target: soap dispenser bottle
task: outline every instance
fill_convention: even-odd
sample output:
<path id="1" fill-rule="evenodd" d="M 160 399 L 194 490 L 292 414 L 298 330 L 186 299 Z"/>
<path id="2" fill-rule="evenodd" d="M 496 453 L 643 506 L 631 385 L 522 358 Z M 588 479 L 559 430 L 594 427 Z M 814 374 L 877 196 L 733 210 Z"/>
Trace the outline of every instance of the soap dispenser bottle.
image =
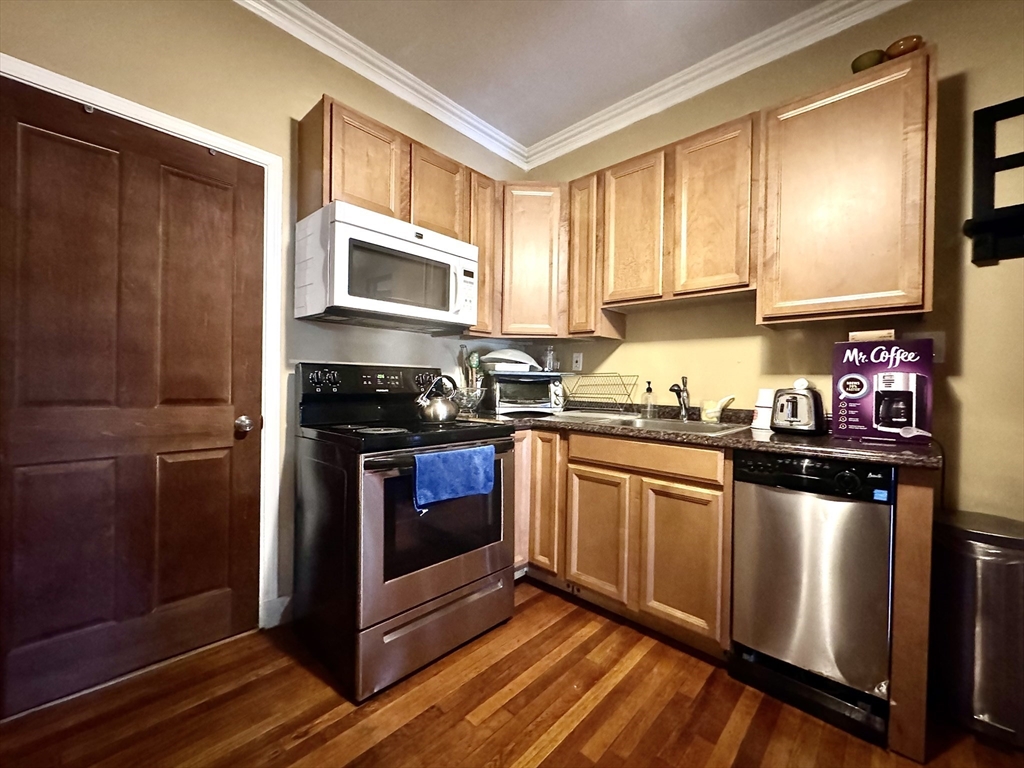
<path id="1" fill-rule="evenodd" d="M 646 390 L 642 396 L 641 409 L 641 417 L 643 418 L 652 419 L 656 417 L 656 412 L 655 408 L 653 391 L 651 385 L 651 381 L 648 381 Z"/>

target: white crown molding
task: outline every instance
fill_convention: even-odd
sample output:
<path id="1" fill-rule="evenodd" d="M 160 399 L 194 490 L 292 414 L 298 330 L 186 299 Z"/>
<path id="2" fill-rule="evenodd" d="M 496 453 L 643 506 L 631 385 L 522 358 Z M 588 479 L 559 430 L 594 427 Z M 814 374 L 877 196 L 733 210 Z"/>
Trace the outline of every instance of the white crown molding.
<path id="1" fill-rule="evenodd" d="M 911 1 L 907 0 L 828 0 L 671 76 L 532 145 L 526 147 L 295 0 L 233 0 L 240 5 L 425 112 L 524 170 L 532 169 L 753 70 Z"/>
<path id="2" fill-rule="evenodd" d="M 911 1 L 907 0 L 828 0 L 738 44 L 734 45 L 530 146 L 527 151 L 527 166 L 535 168 L 645 118 L 658 113 L 753 70 Z"/>
<path id="3" fill-rule="evenodd" d="M 527 150 L 525 146 L 480 118 L 406 70 L 380 54 L 296 0 L 234 0 L 239 4 L 331 58 L 414 106 L 419 108 L 501 157 L 523 169 L 527 169 Z"/>

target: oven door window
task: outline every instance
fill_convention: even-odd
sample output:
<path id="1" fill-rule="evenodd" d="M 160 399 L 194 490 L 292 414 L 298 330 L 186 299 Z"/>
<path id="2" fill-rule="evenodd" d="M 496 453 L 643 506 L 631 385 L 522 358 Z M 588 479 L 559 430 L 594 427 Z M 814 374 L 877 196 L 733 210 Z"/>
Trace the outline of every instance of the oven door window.
<path id="1" fill-rule="evenodd" d="M 496 460 L 494 490 L 489 494 L 464 497 L 433 504 L 421 515 L 413 506 L 413 470 L 405 470 L 384 480 L 384 548 L 383 569 L 385 582 L 410 574 L 500 541 L 502 537 L 501 463 Z"/>
<path id="2" fill-rule="evenodd" d="M 350 239 L 348 285 L 349 295 L 377 301 L 407 305 L 446 312 L 450 310 L 451 266 L 444 262 L 432 260 L 352 239 Z"/>
<path id="3" fill-rule="evenodd" d="M 522 405 L 547 405 L 551 404 L 550 383 L 548 380 L 521 382 L 513 381 L 500 381 L 500 398 L 503 403 Z"/>

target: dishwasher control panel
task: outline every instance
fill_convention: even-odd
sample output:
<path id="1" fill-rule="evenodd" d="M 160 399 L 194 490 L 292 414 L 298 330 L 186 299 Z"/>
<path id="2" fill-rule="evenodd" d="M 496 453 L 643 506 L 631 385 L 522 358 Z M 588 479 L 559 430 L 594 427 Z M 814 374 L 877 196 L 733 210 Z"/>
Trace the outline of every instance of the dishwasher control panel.
<path id="1" fill-rule="evenodd" d="M 896 470 L 893 466 L 792 455 L 746 451 L 734 451 L 734 481 L 745 482 L 877 503 L 892 504 L 895 500 Z"/>

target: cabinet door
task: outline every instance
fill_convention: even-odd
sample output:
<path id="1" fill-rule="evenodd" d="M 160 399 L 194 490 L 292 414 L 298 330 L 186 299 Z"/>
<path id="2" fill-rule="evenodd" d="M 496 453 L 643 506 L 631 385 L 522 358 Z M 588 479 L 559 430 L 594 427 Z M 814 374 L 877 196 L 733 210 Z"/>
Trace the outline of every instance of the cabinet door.
<path id="1" fill-rule="evenodd" d="M 409 221 L 410 142 L 403 135 L 335 102 L 332 106 L 331 179 L 331 199 L 345 201 L 381 213 Z"/>
<path id="2" fill-rule="evenodd" d="M 554 336 L 567 326 L 566 306 L 567 268 L 565 253 L 568 225 L 567 216 L 563 217 L 564 185 L 514 184 L 508 183 L 505 187 L 503 271 L 502 280 L 502 332 L 509 335 L 530 336 Z"/>
<path id="3" fill-rule="evenodd" d="M 490 335 L 500 330 L 501 271 L 502 192 L 500 183 L 474 171 L 471 175 L 470 186 L 470 218 L 469 241 L 478 247 L 477 289 L 478 293 L 477 322 L 468 332 L 475 335 Z"/>
<path id="4" fill-rule="evenodd" d="M 629 497 L 630 475 L 616 471 L 569 464 L 567 472 L 568 495 L 566 529 L 568 566 L 566 575 L 570 581 L 605 595 L 624 604 L 627 603 L 629 535 Z"/>
<path id="5" fill-rule="evenodd" d="M 855 77 L 846 85 L 771 111 L 766 117 L 766 240 L 759 277 L 759 319 L 764 319 L 930 309 L 930 247 L 926 247 L 926 188 L 935 184 L 926 174 L 929 113 L 929 66 L 927 53 L 915 53 L 869 70 Z"/>
<path id="6" fill-rule="evenodd" d="M 707 637 L 720 640 L 722 573 L 724 495 L 722 491 L 701 489 L 681 484 L 642 478 L 641 483 L 640 610 Z"/>
<path id="7" fill-rule="evenodd" d="M 531 484 L 532 464 L 531 458 L 532 432 L 528 430 L 519 430 L 514 433 L 514 454 L 515 458 L 514 481 L 514 567 L 518 568 L 529 562 L 531 504 L 532 488 Z"/>
<path id="8" fill-rule="evenodd" d="M 570 333 L 593 332 L 597 330 L 598 302 L 597 268 L 598 264 L 598 179 L 596 173 L 569 184 L 570 210 L 569 264 L 569 292 L 568 320 Z"/>
<path id="9" fill-rule="evenodd" d="M 562 459 L 562 441 L 558 433 L 532 431 L 530 440 L 531 468 L 530 536 L 529 563 L 557 575 L 562 574 L 562 555 L 564 531 L 563 498 L 563 482 L 562 475 L 565 465 Z"/>
<path id="10" fill-rule="evenodd" d="M 426 147 L 413 143 L 411 153 L 411 222 L 424 227 L 460 240 L 468 240 L 469 226 L 469 169 L 462 165 Z"/>
<path id="11" fill-rule="evenodd" d="M 748 116 L 698 135 L 675 146 L 675 200 L 672 224 L 674 235 L 672 292 L 677 294 L 747 286 L 749 282 L 750 248 L 750 207 L 752 172 L 752 118 Z"/>
<path id="12" fill-rule="evenodd" d="M 604 258 L 605 262 L 604 302 L 662 296 L 662 270 L 664 239 L 664 151 L 658 151 L 620 164 L 604 172 L 605 216 Z"/>

